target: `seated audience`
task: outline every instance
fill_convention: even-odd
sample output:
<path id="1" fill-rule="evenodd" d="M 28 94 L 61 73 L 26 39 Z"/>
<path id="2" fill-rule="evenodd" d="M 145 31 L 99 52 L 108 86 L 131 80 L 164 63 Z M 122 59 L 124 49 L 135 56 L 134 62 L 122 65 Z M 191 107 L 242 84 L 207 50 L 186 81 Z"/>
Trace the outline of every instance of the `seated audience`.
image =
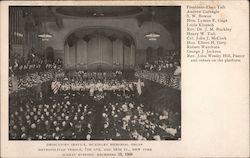
<path id="1" fill-rule="evenodd" d="M 68 140 L 66 139 L 75 140 L 90 140 L 94 139 L 111 140 L 154 140 L 177 139 L 179 138 L 180 124 L 180 117 L 178 112 L 174 112 L 168 109 L 163 110 L 162 113 L 154 111 L 147 105 L 138 100 L 139 96 L 135 85 L 124 93 L 123 89 L 129 81 L 106 80 L 100 81 L 96 81 L 92 80 L 83 82 L 88 85 L 93 84 L 97 88 L 92 94 L 85 88 L 78 90 L 74 86 L 81 83 L 80 81 L 70 80 L 65 80 L 64 84 L 74 85 L 67 90 L 60 90 L 56 93 L 52 93 L 48 99 L 44 101 L 44 99 L 40 100 L 31 92 L 28 94 L 29 91 L 24 94 L 32 97 L 20 97 L 15 104 L 11 103 L 10 110 L 10 125 L 9 123 L 10 132 L 9 136 L 11 140 Z M 103 88 L 102 90 L 98 90 L 98 84 L 120 86 L 120 88 L 113 90 Z"/>

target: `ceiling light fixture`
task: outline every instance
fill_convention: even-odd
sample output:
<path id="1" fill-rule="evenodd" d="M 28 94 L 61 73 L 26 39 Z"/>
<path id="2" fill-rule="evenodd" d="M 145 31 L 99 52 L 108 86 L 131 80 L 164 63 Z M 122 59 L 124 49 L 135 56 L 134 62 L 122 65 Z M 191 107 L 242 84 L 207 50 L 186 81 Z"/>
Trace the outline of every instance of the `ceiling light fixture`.
<path id="1" fill-rule="evenodd" d="M 151 22 L 151 32 L 147 33 L 145 36 L 147 39 L 148 37 L 148 40 L 152 41 L 156 41 L 158 37 L 159 39 L 160 35 L 159 33 L 158 35 L 158 33 L 154 31 L 154 17 L 155 13 L 153 9 L 154 8 L 151 8 L 152 10 L 151 14 L 152 12 Z"/>
<path id="2" fill-rule="evenodd" d="M 42 33 L 38 35 L 38 37 L 43 38 L 52 38 L 53 37 L 52 34 L 46 32 L 42 32 Z"/>
<path id="3" fill-rule="evenodd" d="M 145 37 L 150 38 L 157 38 L 161 36 L 155 32 L 150 32 L 150 33 L 145 35 Z"/>
<path id="4" fill-rule="evenodd" d="M 46 39 L 51 38 L 54 36 L 52 34 L 47 31 L 47 27 L 46 24 L 48 23 L 45 22 L 43 23 L 42 24 L 42 29 L 43 29 L 41 33 L 38 34 L 38 37 L 43 38 L 48 38 Z M 48 18 L 47 16 L 46 19 Z"/>
<path id="5" fill-rule="evenodd" d="M 23 34 L 18 32 L 14 32 L 14 35 L 18 37 L 23 37 Z"/>
<path id="6" fill-rule="evenodd" d="M 39 35 L 38 33 L 38 37 L 43 38 L 52 38 L 53 36 L 51 33 L 47 32 L 46 24 L 43 24 L 44 28 L 43 26 L 43 30 Z"/>

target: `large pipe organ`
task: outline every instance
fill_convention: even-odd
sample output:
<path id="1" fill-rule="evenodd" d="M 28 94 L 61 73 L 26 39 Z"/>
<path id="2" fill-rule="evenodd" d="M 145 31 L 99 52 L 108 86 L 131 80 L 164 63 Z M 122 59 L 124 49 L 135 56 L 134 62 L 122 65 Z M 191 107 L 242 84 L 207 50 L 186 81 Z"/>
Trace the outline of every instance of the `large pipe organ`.
<path id="1" fill-rule="evenodd" d="M 133 68 L 135 64 L 135 45 L 133 39 L 127 35 L 123 35 L 121 32 L 119 35 L 114 34 L 110 35 L 108 33 L 96 31 L 95 32 L 87 35 L 82 36 L 75 33 L 71 34 L 66 40 L 64 47 L 64 53 L 65 57 L 64 64 L 65 68 L 70 69 L 83 69 L 83 70 L 87 69 L 89 70 L 94 69 L 98 69 L 98 68 L 107 70 L 108 69 L 126 69 Z"/>

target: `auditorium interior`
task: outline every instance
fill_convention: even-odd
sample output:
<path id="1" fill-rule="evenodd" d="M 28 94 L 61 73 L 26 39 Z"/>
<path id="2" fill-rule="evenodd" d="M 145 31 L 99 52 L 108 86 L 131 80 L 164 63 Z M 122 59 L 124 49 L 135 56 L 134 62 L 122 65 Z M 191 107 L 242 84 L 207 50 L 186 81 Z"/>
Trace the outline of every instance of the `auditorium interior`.
<path id="1" fill-rule="evenodd" d="M 9 140 L 110 140 L 181 140 L 181 7 L 177 6 L 9 6 L 9 13 L 9 97 Z"/>

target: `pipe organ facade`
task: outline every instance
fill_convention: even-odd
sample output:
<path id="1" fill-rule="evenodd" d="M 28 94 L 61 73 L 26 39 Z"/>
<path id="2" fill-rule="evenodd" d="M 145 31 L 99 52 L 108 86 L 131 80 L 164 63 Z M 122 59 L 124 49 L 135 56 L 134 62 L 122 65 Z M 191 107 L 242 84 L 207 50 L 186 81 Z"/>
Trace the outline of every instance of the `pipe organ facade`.
<path id="1" fill-rule="evenodd" d="M 80 38 L 74 34 L 70 35 L 67 39 L 64 46 L 64 58 L 65 56 L 64 64 L 65 68 L 70 69 L 84 69 L 82 70 L 91 69 L 95 69 L 99 68 L 104 69 L 111 69 L 115 68 L 126 69 L 133 68 L 135 64 L 135 45 L 133 41 L 131 42 L 132 37 L 129 39 L 123 36 L 119 37 L 111 37 L 102 33 L 96 33 L 84 36 Z"/>

